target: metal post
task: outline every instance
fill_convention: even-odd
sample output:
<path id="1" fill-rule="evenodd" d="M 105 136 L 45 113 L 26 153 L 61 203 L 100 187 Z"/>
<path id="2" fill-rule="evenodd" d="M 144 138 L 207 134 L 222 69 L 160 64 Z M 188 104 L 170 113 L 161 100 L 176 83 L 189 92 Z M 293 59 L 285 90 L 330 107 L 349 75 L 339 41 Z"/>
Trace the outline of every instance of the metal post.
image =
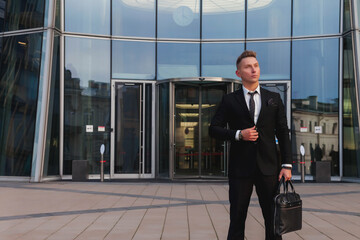
<path id="1" fill-rule="evenodd" d="M 104 158 L 102 153 L 101 156 L 101 176 L 100 174 L 101 182 L 105 181 L 104 180 L 104 165 L 103 167 L 104 163 Z"/>
<path id="2" fill-rule="evenodd" d="M 301 163 L 300 161 L 301 165 L 301 182 L 304 183 L 305 181 L 305 160 L 304 158 L 306 157 L 302 156 L 301 157 Z"/>
<path id="3" fill-rule="evenodd" d="M 101 168 L 100 177 L 102 183 L 104 180 L 104 158 L 105 146 L 103 143 L 100 148 L 101 158 L 101 162 L 100 160 L 101 166 Z"/>
<path id="4" fill-rule="evenodd" d="M 301 145 L 300 148 L 300 159 L 301 175 L 301 182 L 304 183 L 305 181 L 305 149 L 303 145 Z"/>

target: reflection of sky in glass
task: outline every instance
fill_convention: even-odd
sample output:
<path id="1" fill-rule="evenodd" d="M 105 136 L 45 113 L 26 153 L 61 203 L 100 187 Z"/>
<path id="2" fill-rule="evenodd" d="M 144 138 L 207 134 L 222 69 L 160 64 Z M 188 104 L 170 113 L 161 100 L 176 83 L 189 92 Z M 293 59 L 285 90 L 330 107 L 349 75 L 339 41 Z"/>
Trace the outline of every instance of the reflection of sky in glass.
<path id="1" fill-rule="evenodd" d="M 113 41 L 112 48 L 112 77 L 115 78 L 142 79 L 155 79 L 155 42 L 125 41 Z"/>
<path id="2" fill-rule="evenodd" d="M 293 41 L 292 68 L 292 99 L 304 99 L 310 96 L 318 96 L 318 102 L 332 103 L 334 98 L 338 98 L 339 60 L 339 39 L 332 38 L 334 39 L 300 40 Z"/>
<path id="3" fill-rule="evenodd" d="M 91 39 L 71 37 L 65 37 L 65 68 L 71 71 L 72 78 L 79 78 L 81 87 L 88 87 L 88 81 L 93 80 L 97 82 L 101 82 L 110 83 L 110 40 L 95 39 Z"/>
<path id="4" fill-rule="evenodd" d="M 155 0 L 146 0 L 146 8 L 139 6 L 135 6 L 126 4 L 126 0 L 112 0 L 112 35 L 123 36 L 148 37 L 155 37 Z M 132 2 L 136 3 L 139 1 L 134 1 Z"/>
<path id="5" fill-rule="evenodd" d="M 260 65 L 261 73 L 260 80 L 283 80 L 290 79 L 290 41 L 275 41 L 273 42 L 247 42 L 247 49 L 257 52 L 257 59 Z"/>
<path id="6" fill-rule="evenodd" d="M 287 0 L 272 0 L 268 4 L 261 7 L 256 6 L 261 2 L 266 2 L 264 1 L 248 1 L 247 24 L 247 37 L 250 38 L 278 37 L 289 37 L 291 34 L 291 1 Z"/>
<path id="7" fill-rule="evenodd" d="M 316 35 L 323 34 L 335 34 L 339 33 L 340 4 L 340 0 L 293 0 L 293 35 L 296 36 Z"/>
<path id="8" fill-rule="evenodd" d="M 239 55 L 243 52 L 244 48 L 244 43 L 202 43 L 202 71 L 201 76 L 221 77 L 228 78 L 233 78 L 237 79 L 238 78 L 235 73 L 236 69 L 236 61 Z"/>
<path id="9" fill-rule="evenodd" d="M 168 0 L 158 1 L 158 38 L 181 38 L 196 39 L 200 37 L 200 16 L 199 11 L 200 5 L 200 1 L 194 0 L 180 1 Z"/>
<path id="10" fill-rule="evenodd" d="M 199 75 L 200 44 L 196 43 L 158 43 L 158 47 L 157 49 L 158 53 L 157 64 L 157 79 L 175 78 L 186 77 L 198 77 Z"/>
<path id="11" fill-rule="evenodd" d="M 218 0 L 216 4 L 213 0 L 203 0 L 202 35 L 203 39 L 239 39 L 245 37 L 245 21 L 244 0 L 235 0 L 231 1 L 232 8 L 227 5 L 223 6 L 221 1 L 220 3 Z M 224 1 L 230 6 L 230 1 Z"/>
<path id="12" fill-rule="evenodd" d="M 65 0 L 65 31 L 74 32 L 86 33 L 110 35 L 110 0 Z"/>
<path id="13" fill-rule="evenodd" d="M 206 12 L 216 13 L 221 12 L 219 13 L 226 12 L 235 12 L 244 10 L 245 0 L 205 0 L 207 4 L 203 4 L 203 11 Z M 172 10 L 180 6 L 190 6 L 188 7 L 194 6 L 194 0 L 158 0 L 158 8 L 162 10 L 165 9 Z M 126 5 L 141 8 L 152 8 L 152 0 L 122 0 Z M 249 8 L 253 9 L 266 7 L 267 5 L 272 4 L 272 2 L 277 0 L 248 0 L 248 4 L 252 7 Z M 194 10 L 198 9 L 195 6 Z"/>

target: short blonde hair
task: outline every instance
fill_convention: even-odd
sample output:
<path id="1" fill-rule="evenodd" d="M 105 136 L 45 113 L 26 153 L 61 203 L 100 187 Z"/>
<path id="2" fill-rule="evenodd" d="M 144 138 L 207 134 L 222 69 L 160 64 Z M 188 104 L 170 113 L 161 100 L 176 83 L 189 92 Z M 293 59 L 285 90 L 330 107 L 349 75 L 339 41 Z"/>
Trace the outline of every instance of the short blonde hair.
<path id="1" fill-rule="evenodd" d="M 253 57 L 256 58 L 256 52 L 254 51 L 249 50 L 245 50 L 237 59 L 236 63 L 236 67 L 238 68 L 240 63 L 242 59 L 249 57 Z"/>

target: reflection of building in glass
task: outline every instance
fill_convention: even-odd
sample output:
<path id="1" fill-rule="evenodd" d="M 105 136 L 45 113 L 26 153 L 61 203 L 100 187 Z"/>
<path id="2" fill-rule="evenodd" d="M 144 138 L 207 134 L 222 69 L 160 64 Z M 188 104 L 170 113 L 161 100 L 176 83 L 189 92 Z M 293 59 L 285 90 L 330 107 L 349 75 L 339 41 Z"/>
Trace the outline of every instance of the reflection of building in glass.
<path id="1" fill-rule="evenodd" d="M 313 174 L 314 161 L 331 161 L 332 171 L 332 175 L 339 175 L 339 169 L 338 128 L 338 100 L 334 101 L 334 103 L 324 103 L 318 102 L 316 96 L 311 96 L 306 99 L 293 99 L 292 104 L 292 135 L 293 153 L 294 161 L 297 162 L 300 160 L 300 153 L 299 149 L 300 145 L 303 145 L 305 149 L 305 164 L 306 174 Z M 298 171 L 300 172 L 299 164 L 298 167 Z"/>
<path id="2" fill-rule="evenodd" d="M 109 141 L 108 133 L 110 126 L 110 108 L 109 104 L 110 92 L 110 84 L 106 83 L 89 80 L 87 87 L 80 87 L 80 78 L 73 78 L 70 70 L 65 70 L 64 103 L 65 108 L 64 117 L 64 137 L 66 140 L 64 143 L 64 171 L 70 173 L 72 160 L 89 159 L 90 173 L 99 173 L 99 169 L 100 163 L 98 158 L 100 145 Z M 98 132 L 98 126 L 104 126 L 108 131 L 104 133 L 102 132 Z M 86 132 L 86 125 L 93 125 L 93 132 Z M 108 154 L 106 154 L 106 160 L 109 159 Z"/>

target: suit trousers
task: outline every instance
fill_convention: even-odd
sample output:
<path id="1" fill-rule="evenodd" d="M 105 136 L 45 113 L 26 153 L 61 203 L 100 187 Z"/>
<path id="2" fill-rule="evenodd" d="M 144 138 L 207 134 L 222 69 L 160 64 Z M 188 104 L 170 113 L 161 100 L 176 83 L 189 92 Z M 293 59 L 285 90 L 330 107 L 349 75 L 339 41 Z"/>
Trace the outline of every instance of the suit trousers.
<path id="1" fill-rule="evenodd" d="M 254 174 L 248 177 L 234 178 L 229 178 L 229 190 L 230 212 L 230 223 L 227 240 L 244 240 L 245 234 L 245 223 L 249 204 L 253 189 L 253 186 L 255 186 L 260 205 L 264 219 L 265 225 L 265 240 L 278 240 L 282 239 L 281 236 L 274 236 L 273 213 L 273 199 L 276 194 L 278 185 L 278 175 L 265 176 L 257 169 Z"/>

